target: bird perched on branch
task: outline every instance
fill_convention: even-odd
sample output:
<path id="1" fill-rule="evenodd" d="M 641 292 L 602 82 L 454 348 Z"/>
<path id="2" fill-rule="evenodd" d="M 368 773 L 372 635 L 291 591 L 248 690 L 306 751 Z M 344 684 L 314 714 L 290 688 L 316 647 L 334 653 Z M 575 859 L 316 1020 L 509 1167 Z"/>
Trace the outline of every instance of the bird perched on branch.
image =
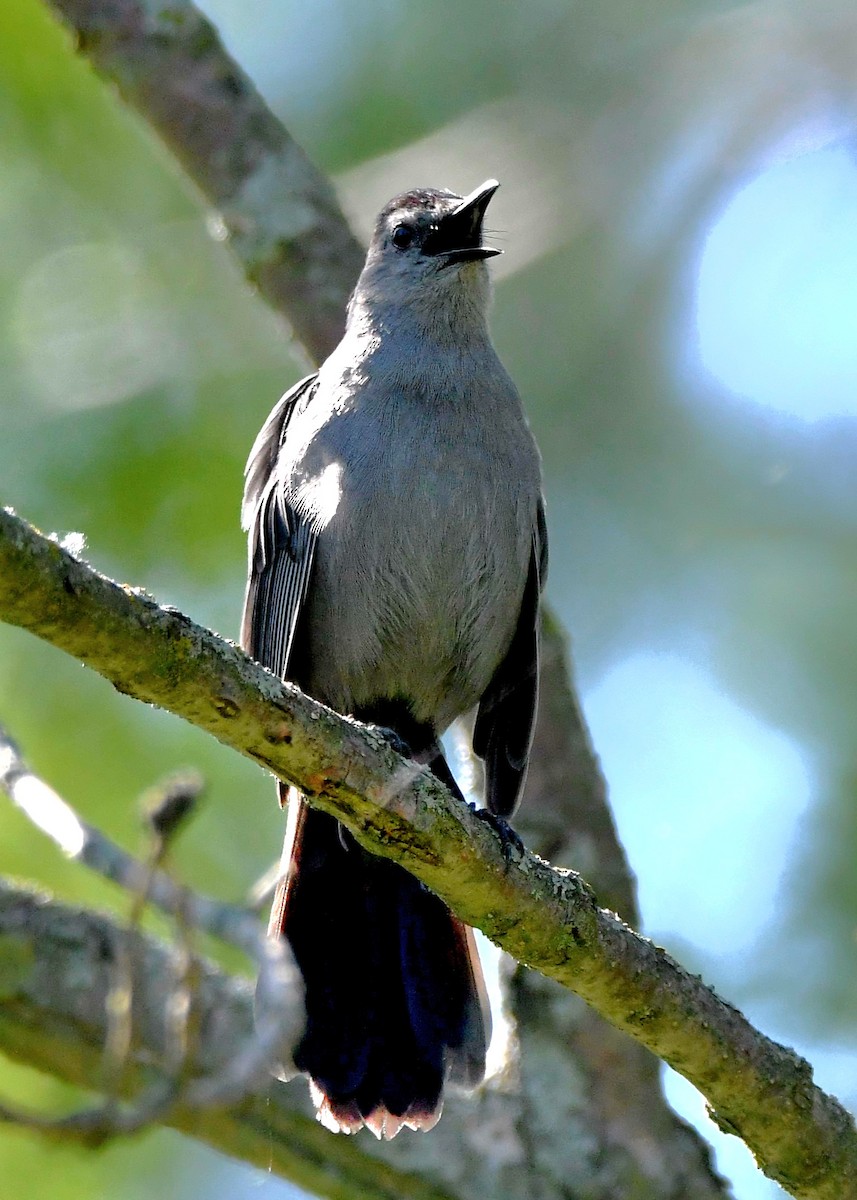
<path id="1" fill-rule="evenodd" d="M 500 251 L 483 244 L 483 216 L 498 183 L 489 180 L 464 199 L 447 190 L 418 189 L 399 195 L 382 209 L 349 309 L 344 338 L 323 365 L 280 399 L 255 441 L 247 466 L 242 522 L 249 532 L 249 570 L 241 642 L 256 660 L 336 710 L 393 731 L 398 748 L 431 771 L 461 797 L 438 740 L 452 721 L 476 707 L 473 747 L 485 764 L 487 810 L 500 825 L 516 808 L 525 777 L 537 702 L 539 601 L 548 562 L 539 459 L 515 386 L 496 356 L 486 324 L 491 291 L 486 260 Z M 311 808 L 296 790 L 280 787 L 288 811 L 282 870 L 271 915 L 270 935 L 288 937 L 305 981 L 307 1022 L 293 1060 L 309 1077 L 320 1121 L 334 1131 L 354 1132 L 365 1124 L 379 1137 L 391 1138 L 404 1126 L 427 1130 L 439 1119 L 446 1081 L 472 1087 L 482 1080 L 491 1018 L 472 932 L 404 868 L 366 853 L 331 816 Z"/>

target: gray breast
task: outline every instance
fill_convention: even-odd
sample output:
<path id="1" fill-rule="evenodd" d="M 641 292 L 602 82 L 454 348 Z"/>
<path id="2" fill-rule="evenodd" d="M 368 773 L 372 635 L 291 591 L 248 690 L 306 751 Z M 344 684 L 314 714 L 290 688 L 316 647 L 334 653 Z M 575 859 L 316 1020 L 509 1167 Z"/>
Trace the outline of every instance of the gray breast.
<path id="1" fill-rule="evenodd" d="M 334 405 L 321 421 L 316 413 L 296 435 L 288 485 L 296 503 L 318 523 L 319 535 L 305 628 L 310 639 L 310 692 L 345 713 L 383 698 L 400 697 L 410 702 L 416 717 L 442 729 L 479 700 L 511 639 L 520 606 L 529 560 L 540 480 L 538 456 L 517 401 L 489 405 L 428 402 L 423 396 L 376 402 L 364 391 L 358 404 Z M 479 417 L 488 408 L 490 420 Z"/>

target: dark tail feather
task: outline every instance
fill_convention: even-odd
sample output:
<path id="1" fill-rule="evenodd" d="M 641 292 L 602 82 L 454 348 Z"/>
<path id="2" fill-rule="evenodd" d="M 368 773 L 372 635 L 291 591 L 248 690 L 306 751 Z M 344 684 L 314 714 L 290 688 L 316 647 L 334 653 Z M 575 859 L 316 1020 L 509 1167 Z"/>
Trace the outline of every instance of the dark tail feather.
<path id="1" fill-rule="evenodd" d="M 308 1074 L 320 1121 L 333 1131 L 354 1132 L 365 1124 L 379 1137 L 392 1138 L 404 1125 L 426 1131 L 439 1119 L 445 1080 L 472 1087 L 482 1080 L 490 1028 L 490 1011 L 472 931 L 449 912 L 442 902 L 399 866 L 366 853 L 330 816 L 312 809 L 291 790 L 282 875 L 273 904 L 269 934 L 288 937 L 306 983 L 307 1026 L 294 1057 L 297 1068 Z M 440 777 L 449 770 L 438 749 L 432 768 Z"/>

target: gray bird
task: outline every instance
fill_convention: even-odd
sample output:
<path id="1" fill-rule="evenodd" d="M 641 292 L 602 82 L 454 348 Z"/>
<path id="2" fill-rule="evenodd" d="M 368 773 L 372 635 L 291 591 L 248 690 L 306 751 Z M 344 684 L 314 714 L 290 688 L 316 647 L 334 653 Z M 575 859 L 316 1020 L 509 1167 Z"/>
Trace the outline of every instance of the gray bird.
<path id="1" fill-rule="evenodd" d="M 403 752 L 429 768 L 461 798 L 438 741 L 452 721 L 476 708 L 473 749 L 485 762 L 487 811 L 501 830 L 517 805 L 525 777 L 537 702 L 539 601 L 548 562 L 539 458 L 516 388 L 497 357 L 486 325 L 491 289 L 485 260 L 500 252 L 482 243 L 483 216 L 498 183 L 490 179 L 464 199 L 447 190 L 417 189 L 393 198 L 378 217 L 365 265 L 350 302 L 344 338 L 318 371 L 300 382 L 278 402 L 256 440 L 247 463 L 242 525 L 249 531 L 249 569 L 241 641 L 253 658 L 335 709 L 391 731 Z M 288 810 L 283 865 L 268 932 L 289 939 L 306 984 L 307 1025 L 293 1058 L 308 1076 L 319 1119 L 333 1131 L 354 1132 L 365 1124 L 379 1137 L 393 1137 L 402 1126 L 429 1130 L 440 1116 L 445 1082 L 471 1087 L 482 1080 L 491 1018 L 472 931 L 400 866 L 367 854 L 333 818 L 309 807 L 298 792 L 279 789 Z"/>

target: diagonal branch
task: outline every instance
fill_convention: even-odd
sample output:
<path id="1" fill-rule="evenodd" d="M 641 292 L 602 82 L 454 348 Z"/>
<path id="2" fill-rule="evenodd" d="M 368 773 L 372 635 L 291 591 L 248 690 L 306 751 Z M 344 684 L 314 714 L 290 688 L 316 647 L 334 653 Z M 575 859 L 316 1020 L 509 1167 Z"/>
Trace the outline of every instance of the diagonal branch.
<path id="1" fill-rule="evenodd" d="M 332 186 L 267 107 L 246 74 L 225 53 L 213 25 L 187 0 L 49 0 L 50 6 L 75 34 L 77 48 L 161 136 L 222 222 L 247 275 L 276 310 L 283 311 L 310 357 L 318 363 L 334 348 L 342 332 L 346 301 L 362 264 L 363 252 L 342 215 Z"/>
<path id="2" fill-rule="evenodd" d="M 480 928 L 509 954 L 577 992 L 609 1020 L 680 1071 L 707 1096 L 721 1125 L 745 1138 L 766 1171 L 796 1196 L 835 1200 L 857 1196 L 857 1132 L 847 1111 L 813 1085 L 810 1066 L 791 1051 L 765 1038 L 738 1013 L 656 947 L 597 904 L 591 890 L 575 873 L 553 869 L 529 852 L 507 866 L 497 836 L 428 774 L 394 753 L 375 733 L 317 703 L 254 664 L 239 649 L 140 592 L 111 582 L 7 511 L 0 512 L 0 618 L 36 633 L 103 674 L 118 690 L 173 711 L 302 789 L 311 803 L 338 817 L 367 849 L 401 863 L 441 897 L 465 921 Z"/>

